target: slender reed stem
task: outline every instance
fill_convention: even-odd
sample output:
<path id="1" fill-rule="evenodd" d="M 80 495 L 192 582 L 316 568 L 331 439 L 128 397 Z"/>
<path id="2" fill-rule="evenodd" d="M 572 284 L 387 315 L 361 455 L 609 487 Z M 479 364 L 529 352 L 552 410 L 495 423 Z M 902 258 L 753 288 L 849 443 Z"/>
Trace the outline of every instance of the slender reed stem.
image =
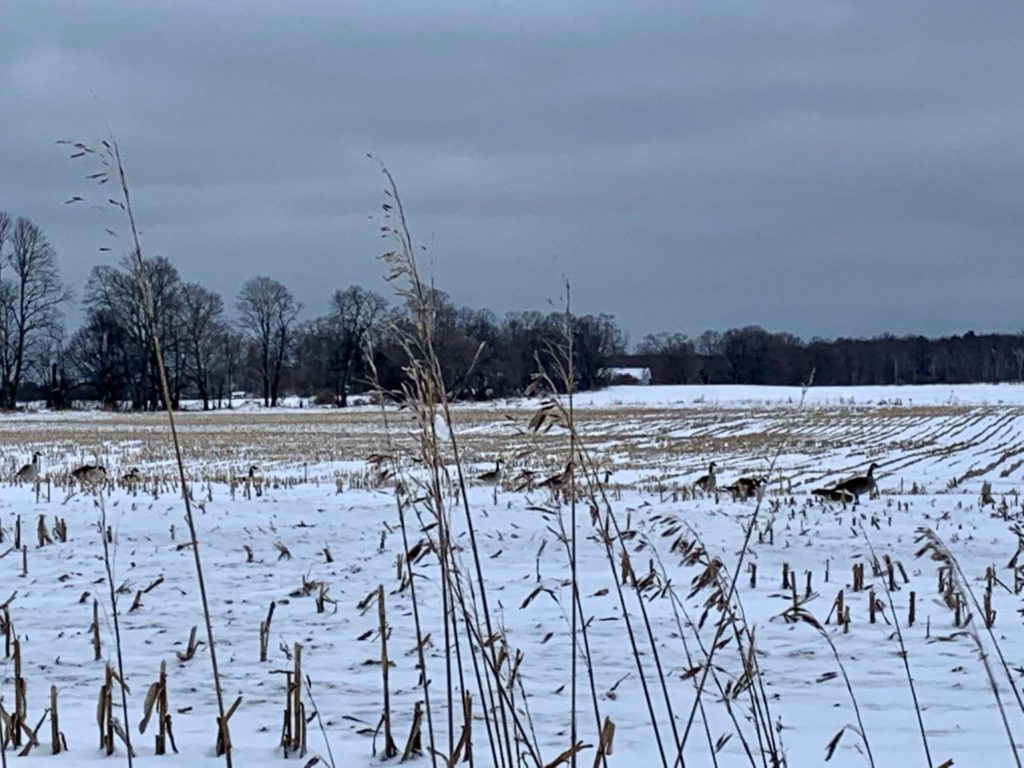
<path id="1" fill-rule="evenodd" d="M 177 432 L 166 368 L 164 362 L 153 301 L 136 224 L 124 165 L 117 142 L 111 138 L 110 144 L 117 171 L 124 204 L 124 211 L 127 216 L 133 241 L 132 256 L 153 343 L 162 396 L 173 443 L 187 525 L 189 530 L 197 580 L 204 617 L 214 685 L 219 715 L 219 726 L 225 751 L 224 755 L 227 768 L 232 768 L 231 746 L 230 742 L 215 640 L 211 615 L 203 571 L 199 542 L 195 526 L 182 451 Z"/>
<path id="2" fill-rule="evenodd" d="M 860 735 L 863 742 L 870 767 L 875 768 L 875 763 L 856 697 L 852 685 L 834 642 L 826 629 L 819 624 L 815 627 L 829 645 L 843 678 L 850 697 L 857 721 Z"/>
<path id="3" fill-rule="evenodd" d="M 986 673 L 986 677 L 995 698 L 1003 726 L 1008 739 L 1015 763 L 1020 768 L 1022 765 L 1021 760 L 1002 700 L 1001 695 L 985 650 L 976 629 L 971 628 L 970 636 L 975 644 Z"/>
<path id="4" fill-rule="evenodd" d="M 441 469 L 439 450 L 440 442 L 436 429 L 435 409 L 438 405 L 448 433 L 448 443 L 452 451 L 452 460 L 463 507 L 487 637 L 495 637 L 482 566 L 460 453 L 443 374 L 435 345 L 435 332 L 433 298 L 427 295 L 417 270 L 414 247 L 402 201 L 395 182 L 387 168 L 382 165 L 382 170 L 389 183 L 389 193 L 395 205 L 399 227 L 389 228 L 399 242 L 401 252 L 387 257 L 409 283 L 406 295 L 411 298 L 416 324 L 415 343 L 408 346 L 410 353 L 414 347 L 422 354 L 411 363 L 423 378 L 422 387 L 427 397 L 420 400 L 423 411 L 431 416 L 429 421 L 431 462 L 430 469 L 433 476 L 433 490 L 440 521 L 445 524 L 445 532 L 438 532 L 445 552 L 450 548 L 450 532 L 439 481 Z M 512 768 L 516 763 L 513 753 L 514 738 L 510 729 L 504 699 L 499 696 L 499 713 L 507 767 Z M 501 688 L 496 643 L 490 642 L 489 647 L 495 677 L 494 684 Z"/>
<path id="5" fill-rule="evenodd" d="M 1024 714 L 1024 702 L 1017 687 L 1014 676 L 1006 660 L 999 643 L 991 626 L 985 625 L 986 631 L 1002 667 L 1008 683 L 1023 714 Z M 961 567 L 957 558 L 950 553 L 950 559 L 958 574 L 960 584 L 971 599 L 974 609 L 975 615 L 983 615 L 984 611 L 975 593 Z"/>
<path id="6" fill-rule="evenodd" d="M 708 654 L 707 662 L 702 671 L 694 702 L 691 708 L 679 747 L 676 763 L 681 765 L 683 751 L 695 718 L 699 702 L 712 666 L 713 658 L 720 644 L 721 637 L 726 626 L 720 622 Z M 744 562 L 750 550 L 750 544 L 757 522 L 763 501 L 763 493 L 758 496 L 757 502 L 747 524 L 742 545 L 730 580 L 725 600 L 727 604 L 731 604 L 737 591 L 737 586 Z M 778 445 L 768 469 L 767 476 L 771 477 L 786 444 L 785 438 Z M 797 407 L 797 411 L 802 407 L 814 375 L 813 370 L 802 390 L 801 399 Z"/>
<path id="7" fill-rule="evenodd" d="M 116 590 L 115 586 L 113 568 L 108 539 L 108 528 L 102 487 L 93 489 L 97 503 L 100 509 L 100 533 L 103 544 L 104 562 L 112 614 L 112 619 L 119 676 L 122 707 L 125 725 L 124 732 L 128 767 L 133 766 L 133 750 L 131 744 L 131 730 L 128 726 L 128 712 L 126 687 L 127 681 L 125 677 Z"/>
<path id="8" fill-rule="evenodd" d="M 578 634 L 577 621 L 579 598 L 577 562 L 577 503 L 575 489 L 575 464 L 572 460 L 569 467 L 570 508 L 570 573 L 573 604 L 571 620 L 571 713 L 570 744 L 573 748 L 571 755 L 571 767 L 577 768 L 577 753 L 575 746 L 578 740 L 577 725 L 577 673 Z M 574 332 L 571 310 L 571 284 L 567 279 L 565 284 L 566 298 L 565 326 L 566 346 L 566 384 L 568 407 L 570 454 L 574 461 L 576 454 L 576 434 L 574 416 Z M 598 715 L 597 733 L 600 734 L 600 719 Z"/>
<path id="9" fill-rule="evenodd" d="M 909 663 L 908 654 L 900 627 L 893 599 L 886 579 L 881 579 L 887 597 L 900 650 L 900 655 L 904 668 L 910 690 L 926 760 L 929 767 L 934 765 L 931 755 L 920 706 Z M 861 533 L 870 550 L 873 559 L 877 562 L 877 556 L 866 530 L 861 525 Z"/>
<path id="10" fill-rule="evenodd" d="M 571 623 L 574 627 L 578 620 L 582 639 L 592 705 L 595 717 L 596 733 L 600 734 L 602 726 L 602 721 L 593 669 L 593 663 L 590 650 L 587 626 L 579 591 L 577 588 L 573 592 L 573 611 L 574 615 Z M 568 535 L 565 530 L 563 518 L 559 509 L 557 516 L 561 534 L 559 538 L 566 550 L 566 555 L 570 562 L 571 569 L 575 570 L 575 554 L 572 550 Z M 607 766 L 607 756 L 602 753 L 602 764 Z"/>

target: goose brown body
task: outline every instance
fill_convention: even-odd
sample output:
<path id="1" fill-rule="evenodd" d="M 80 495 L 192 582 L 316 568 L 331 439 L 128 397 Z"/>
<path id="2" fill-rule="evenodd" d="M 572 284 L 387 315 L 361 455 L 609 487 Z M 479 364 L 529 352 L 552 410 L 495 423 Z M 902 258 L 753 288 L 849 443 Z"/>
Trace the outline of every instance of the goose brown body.
<path id="1" fill-rule="evenodd" d="M 841 502 L 852 501 L 859 503 L 861 496 L 866 494 L 870 496 L 877 493 L 877 483 L 874 477 L 874 472 L 878 467 L 877 463 L 872 462 L 866 474 L 852 477 L 836 483 L 832 486 L 813 490 L 812 493 L 828 500 Z"/>
<path id="2" fill-rule="evenodd" d="M 85 486 L 94 486 L 105 482 L 107 476 L 106 469 L 101 465 L 84 465 L 73 470 L 71 474 L 73 479 Z"/>
<path id="3" fill-rule="evenodd" d="M 763 476 L 758 476 L 754 477 L 741 477 L 725 489 L 733 495 L 734 499 L 745 500 L 752 496 L 756 496 L 761 488 L 767 483 L 767 479 Z"/>
<path id="4" fill-rule="evenodd" d="M 39 477 L 40 471 L 39 460 L 42 455 L 38 452 L 34 452 L 31 463 L 22 466 L 16 474 L 14 479 L 18 482 L 33 482 Z"/>
<path id="5" fill-rule="evenodd" d="M 716 462 L 710 462 L 708 469 L 708 474 L 701 477 L 694 483 L 694 489 L 709 493 L 715 491 L 717 487 L 716 472 Z"/>
<path id="6" fill-rule="evenodd" d="M 497 483 L 500 479 L 502 474 L 502 468 L 503 460 L 499 458 L 496 460 L 494 469 L 476 476 L 476 479 L 481 482 L 489 484 Z"/>
<path id="7" fill-rule="evenodd" d="M 565 467 L 563 471 L 555 475 L 549 477 L 539 483 L 538 486 L 547 489 L 556 497 L 571 483 L 573 472 L 575 465 L 571 460 Z"/>

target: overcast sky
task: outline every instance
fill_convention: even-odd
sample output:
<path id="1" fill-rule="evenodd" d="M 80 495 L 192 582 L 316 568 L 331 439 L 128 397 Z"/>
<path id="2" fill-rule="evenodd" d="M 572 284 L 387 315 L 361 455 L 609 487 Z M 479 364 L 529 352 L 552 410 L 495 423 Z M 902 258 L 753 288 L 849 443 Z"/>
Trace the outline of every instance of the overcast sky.
<path id="1" fill-rule="evenodd" d="M 230 307 L 243 280 L 263 272 L 288 284 L 312 312 L 321 312 L 334 288 L 357 283 L 388 294 L 376 256 L 382 247 L 375 220 L 384 180 L 366 153 L 383 158 L 398 180 L 416 239 L 428 247 L 424 265 L 458 303 L 496 310 L 547 309 L 558 300 L 562 275 L 570 278 L 577 311 L 614 313 L 635 341 L 650 331 L 700 332 L 754 323 L 807 336 L 930 333 L 1024 329 L 1024 5 L 1019 2 L 867 2 L 506 2 L 63 2 L 4 2 L 0 60 L 0 209 L 33 218 L 56 244 L 67 278 L 80 288 L 92 266 L 112 257 L 99 251 L 109 219 L 91 208 L 60 203 L 89 189 L 56 138 L 101 139 L 108 121 L 125 153 L 147 254 L 169 256 L 186 280 L 198 280 L 223 293 Z"/>

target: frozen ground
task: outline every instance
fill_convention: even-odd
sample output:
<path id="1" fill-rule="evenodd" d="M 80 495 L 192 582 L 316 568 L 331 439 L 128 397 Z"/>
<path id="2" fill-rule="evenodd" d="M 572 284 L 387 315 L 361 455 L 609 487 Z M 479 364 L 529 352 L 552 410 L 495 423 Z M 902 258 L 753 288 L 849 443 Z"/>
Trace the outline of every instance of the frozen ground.
<path id="1" fill-rule="evenodd" d="M 1024 634 L 1011 559 L 1019 547 L 1013 526 L 1023 513 L 1017 492 L 1024 480 L 1024 387 L 940 387 L 813 390 L 799 411 L 800 392 L 770 388 L 618 388 L 579 398 L 581 427 L 589 446 L 610 471 L 611 500 L 623 526 L 637 532 L 629 544 L 637 572 L 661 559 L 688 615 L 697 622 L 709 590 L 687 597 L 700 565 L 683 566 L 678 547 L 698 540 L 732 570 L 754 504 L 721 497 L 692 498 L 688 487 L 713 459 L 724 483 L 741 474 L 767 471 L 770 457 L 782 449 L 748 559 L 758 567 L 756 588 L 745 569 L 739 581 L 747 623 L 756 628 L 759 664 L 778 737 L 792 767 L 822 765 L 828 740 L 856 717 L 829 646 L 809 625 L 780 618 L 793 599 L 781 586 L 783 563 L 795 572 L 801 597 L 811 572 L 809 612 L 823 622 L 841 588 L 851 612 L 849 633 L 828 625 L 855 692 L 877 766 L 927 764 L 892 622 L 900 621 L 935 766 L 950 758 L 959 766 L 1015 764 L 975 643 L 937 593 L 937 563 L 915 557 L 917 527 L 933 527 L 954 552 L 980 600 L 987 566 L 995 566 L 994 633 L 1013 669 L 1024 666 Z M 375 610 L 356 607 L 379 584 L 387 593 L 395 738 L 403 747 L 419 689 L 409 592 L 400 589 L 395 557 L 403 551 L 392 491 L 377 482 L 361 461 L 384 445 L 379 415 L 370 407 L 343 413 L 322 410 L 186 416 L 181 419 L 197 498 L 204 501 L 197 518 L 227 700 L 244 699 L 231 724 L 236 766 L 277 765 L 288 649 L 298 642 L 337 765 L 370 765 L 382 694 Z M 41 449 L 49 486 L 0 488 L 0 575 L 15 634 L 21 638 L 29 723 L 34 727 L 48 705 L 49 686 L 58 685 L 60 721 L 71 754 L 50 757 L 48 724 L 28 759 L 6 755 L 16 765 L 80 764 L 99 759 L 95 702 L 113 646 L 95 501 L 79 494 L 66 501 L 60 475 L 74 462 L 98 457 L 118 473 L 138 464 L 148 479 L 143 489 L 109 488 L 103 499 L 114 534 L 115 582 L 129 582 L 119 602 L 132 733 L 140 763 L 189 766 L 224 764 L 213 756 L 215 704 L 205 646 L 187 663 L 177 660 L 192 627 L 202 622 L 181 508 L 170 482 L 169 450 L 160 417 L 39 414 L 0 419 L 5 472 Z M 468 459 L 481 471 L 499 454 L 514 462 L 494 505 L 490 487 L 470 491 L 491 602 L 512 646 L 522 650 L 526 702 L 543 758 L 550 761 L 568 746 L 569 595 L 565 552 L 551 533 L 546 494 L 513 492 L 513 477 L 523 465 L 550 472 L 566 461 L 565 435 L 531 436 L 524 431 L 531 403 L 459 407 L 459 426 Z M 610 765 L 660 764 L 610 567 L 585 512 L 580 515 L 579 571 L 601 713 L 618 725 Z M 693 700 L 694 677 L 683 673 L 700 660 L 694 628 L 685 623 L 681 639 L 670 599 L 662 596 L 647 601 L 676 721 L 684 722 Z M 745 695 L 733 702 L 739 732 L 712 683 L 705 706 L 712 742 L 731 734 L 715 757 L 721 767 L 751 765 L 742 742 L 758 750 Z M 138 735 L 145 692 L 165 660 L 178 757 L 152 757 L 152 731 Z M 877 460 L 881 497 L 851 509 L 812 502 L 809 488 L 864 469 Z M 424 631 L 433 633 L 427 661 L 435 703 L 442 697 L 444 670 L 436 568 L 421 560 Z M 868 543 L 903 567 L 890 612 L 882 577 L 873 575 Z M 68 542 L 35 546 L 38 515 L 67 520 Z M 999 689 L 1014 736 L 1024 736 L 1024 716 L 993 656 Z M 699 716 L 684 753 L 688 766 L 714 765 Z M 829 765 L 865 766 L 858 735 L 847 732 Z M 246 499 L 236 478 L 255 462 L 268 478 L 265 495 Z M 595 725 L 588 687 L 580 680 L 580 738 L 593 745 Z M 716 658 L 719 683 L 735 682 L 741 670 L 734 647 L 726 645 Z M 89 630 L 93 597 L 101 598 L 102 661 L 94 661 Z M 259 663 L 259 625 L 275 600 L 268 662 Z M 318 614 L 313 595 L 296 595 L 305 580 L 324 582 L 331 602 Z M 474 738 L 478 765 L 491 762 L 479 711 Z M 670 745 L 669 715 L 652 677 L 662 738 Z M 8 548 L 20 515 L 28 566 Z M 13 708 L 12 664 L 3 660 L 3 707 Z M 309 723 L 309 756 L 327 754 L 316 721 Z M 866 590 L 851 592 L 851 568 L 866 562 Z M 434 718 L 438 741 L 447 746 L 447 720 L 439 706 Z M 392 428 L 410 444 L 409 423 L 393 412 Z M 868 594 L 873 587 L 883 607 L 869 624 Z M 980 489 L 989 481 L 997 506 L 979 506 Z M 909 592 L 917 594 L 917 622 L 907 626 Z M 637 627 L 641 618 L 635 596 L 627 594 L 627 611 Z M 164 578 L 129 612 L 135 591 Z M 639 637 L 646 670 L 653 669 L 650 647 Z M 993 650 L 979 616 L 971 612 L 987 650 Z M 521 607 L 538 585 L 548 589 Z M 708 642 L 714 617 L 699 633 Z"/>

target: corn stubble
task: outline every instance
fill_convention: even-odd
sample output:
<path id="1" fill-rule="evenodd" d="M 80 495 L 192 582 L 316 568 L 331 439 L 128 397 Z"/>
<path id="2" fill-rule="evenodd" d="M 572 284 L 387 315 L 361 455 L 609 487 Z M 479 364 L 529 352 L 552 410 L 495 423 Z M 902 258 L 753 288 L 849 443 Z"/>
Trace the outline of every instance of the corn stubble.
<path id="1" fill-rule="evenodd" d="M 300 477 L 275 479 L 275 483 L 323 482 L 341 494 L 347 488 L 392 488 L 402 546 L 395 563 L 396 594 L 409 593 L 417 644 L 414 653 L 422 696 L 409 712 L 395 712 L 389 670 L 394 665 L 388 599 L 383 583 L 357 606 L 377 610 L 376 627 L 360 637 L 380 643 L 370 664 L 380 665 L 382 758 L 404 760 L 428 754 L 434 766 L 462 761 L 508 767 L 607 766 L 615 753 L 615 723 L 601 712 L 601 700 L 614 700 L 621 678 L 609 689 L 601 690 L 589 640 L 592 619 L 577 578 L 578 504 L 588 537 L 604 554 L 646 710 L 651 742 L 664 768 L 685 766 L 686 745 L 699 718 L 711 765 L 734 737 L 751 768 L 780 768 L 786 764 L 781 724 L 772 713 L 763 670 L 759 667 L 756 630 L 748 623 L 738 585 L 741 572 L 750 575 L 750 590 L 757 590 L 757 563 L 747 562 L 756 533 L 758 543 L 771 547 L 775 520 L 784 514 L 782 498 L 767 499 L 767 483 L 745 523 L 743 547 L 729 559 L 710 551 L 686 521 L 657 513 L 650 518 L 665 538 L 659 543 L 632 526 L 629 514 L 616 511 L 620 495 L 609 483 L 603 463 L 589 450 L 574 413 L 574 335 L 567 285 L 564 335 L 539 360 L 532 394 L 543 396 L 538 407 L 511 439 L 506 434 L 501 452 L 563 469 L 550 486 L 549 502 L 531 507 L 547 520 L 571 576 L 554 587 L 540 575 L 547 538 L 537 553 L 536 585 L 520 604 L 527 611 L 534 599 L 555 599 L 569 624 L 570 700 L 566 714 L 568 742 L 543 756 L 529 709 L 524 653 L 513 646 L 492 611 L 463 465 L 494 447 L 460 428 L 478 416 L 459 415 L 449 407 L 459 393 L 445 380 L 436 348 L 436 289 L 421 280 L 416 251 L 393 176 L 382 166 L 387 181 L 381 235 L 394 244 L 381 258 L 397 295 L 406 305 L 406 315 L 394 318 L 392 327 L 405 356 L 406 383 L 396 392 L 377 390 L 386 447 L 376 444 L 365 471 L 312 479 L 305 463 Z M 780 587 L 788 605 L 779 615 L 780 621 L 810 627 L 827 645 L 837 670 L 821 676 L 818 683 L 842 677 L 856 722 L 841 727 L 824 747 L 829 762 L 849 732 L 856 735 L 869 765 L 876 765 L 851 679 L 833 633 L 851 633 L 851 602 L 866 601 L 866 614 L 857 614 L 857 622 L 892 624 L 904 665 L 928 765 L 934 766 L 893 596 L 904 566 L 871 551 L 874 582 L 867 584 L 864 562 L 852 564 L 852 583 L 838 591 L 823 622 L 810 609 L 816 595 L 812 572 L 806 571 L 801 588 L 796 574 L 784 563 Z M 1024 705 L 993 629 L 997 619 L 994 592 L 1001 584 L 990 568 L 980 600 L 947 546 L 931 529 L 919 531 L 919 555 L 930 557 L 940 568 L 939 596 L 975 644 L 1018 766 L 1021 766 L 990 653 L 994 654 L 1023 715 Z M 188 479 L 172 412 L 167 410 L 176 453 L 177 476 L 153 476 L 127 490 L 157 497 L 162 493 L 181 493 L 190 537 L 181 547 L 193 550 L 218 703 L 216 751 L 231 765 L 230 720 L 242 697 L 225 709 L 198 541 L 192 517 L 192 487 L 205 482 L 207 498 L 212 499 L 212 482 L 226 482 L 233 497 L 259 495 L 265 489 L 224 469 Z M 312 701 L 312 681 L 302 671 L 303 648 L 297 644 L 287 654 L 294 666 L 288 670 L 280 745 L 285 755 L 306 755 L 306 726 L 315 716 L 331 749 L 318 709 L 307 717 L 304 696 Z M 5 763 L 7 744 L 30 750 L 47 715 L 34 730 L 27 723 L 26 683 L 20 672 L 20 643 L 13 632 L 8 604 L 0 606 L 7 656 L 14 655 L 15 695 L 13 713 L 0 707 Z M 790 426 L 815 426 L 818 414 L 793 415 L 772 434 L 737 436 L 710 423 L 701 442 L 685 446 L 693 454 L 731 449 L 771 454 L 777 459 Z M 155 334 L 152 309 L 121 156 L 114 142 L 97 151 L 75 144 L 76 153 L 100 157 L 105 170 L 93 180 L 114 180 L 122 194 L 110 202 L 128 218 L 133 243 L 131 256 Z M 113 712 L 118 687 L 127 723 L 127 692 L 120 657 L 117 671 L 107 666 L 97 703 L 101 750 L 112 755 L 118 741 L 133 755 L 129 737 Z M 149 686 L 138 730 L 156 724 L 154 750 L 176 752 L 167 699 L 167 664 L 161 663 L 159 678 Z M 663 499 L 688 500 L 693 490 L 656 473 L 640 481 L 638 489 Z M 668 689 L 674 667 L 662 661 L 669 651 L 685 659 L 680 679 L 691 682 L 693 697 L 682 701 Z M 67 541 L 66 524 L 59 517 L 51 528 L 40 514 L 35 530 L 39 548 Z M 337 607 L 323 581 L 307 581 L 296 592 L 312 597 L 318 614 Z M 670 541 L 668 553 L 695 574 L 681 594 L 658 549 Z M 427 573 L 437 572 L 440 614 L 431 617 L 418 589 Z M 433 683 L 427 651 L 440 627 L 443 688 Z M 51 686 L 51 747 L 54 753 L 67 749 L 57 715 L 57 690 Z M 671 638 L 659 637 L 649 611 L 665 605 L 676 626 Z M 593 721 L 585 727 L 577 721 L 581 661 Z M 275 603 L 271 604 L 259 631 L 259 661 L 266 661 Z M 394 430 L 385 401 L 396 401 L 417 427 Z M 1024 531 L 1011 564 L 1016 569 L 1013 592 L 1024 591 Z M 98 600 L 88 629 L 96 660 L 102 659 Z M 724 707 L 732 732 L 711 732 L 711 707 Z M 191 661 L 202 644 L 193 626 L 184 651 L 177 651 L 180 662 Z M 532 492 L 538 478 L 524 473 L 503 485 Z M 132 594 L 127 583 L 115 588 L 112 572 L 107 572 L 115 624 L 118 594 Z M 103 546 L 113 543 L 103 515 L 103 488 L 96 489 Z M 644 463 L 653 449 L 623 447 L 627 462 Z M 27 573 L 27 549 L 21 541 L 21 519 L 15 524 L 15 552 L 21 552 Z M 290 560 L 293 554 L 282 541 L 272 542 L 278 560 Z M 136 590 L 132 610 L 142 610 L 144 596 L 158 585 Z M 399 746 L 396 720 L 408 716 L 408 735 Z M 905 627 L 916 623 L 916 595 L 911 593 Z M 999 510 L 987 483 L 980 504 Z M 70 489 L 67 478 L 46 478 L 54 487 Z M 871 546 L 864 523 L 851 528 Z M 701 600 L 701 614 L 691 618 L 687 606 Z M 326 562 L 334 561 L 329 546 L 322 550 Z M 714 422 L 705 409 L 693 416 Z M 569 587 L 567 610 L 560 589 Z M 793 490 L 778 481 L 779 495 Z M 223 444 L 209 451 L 230 454 Z"/>

